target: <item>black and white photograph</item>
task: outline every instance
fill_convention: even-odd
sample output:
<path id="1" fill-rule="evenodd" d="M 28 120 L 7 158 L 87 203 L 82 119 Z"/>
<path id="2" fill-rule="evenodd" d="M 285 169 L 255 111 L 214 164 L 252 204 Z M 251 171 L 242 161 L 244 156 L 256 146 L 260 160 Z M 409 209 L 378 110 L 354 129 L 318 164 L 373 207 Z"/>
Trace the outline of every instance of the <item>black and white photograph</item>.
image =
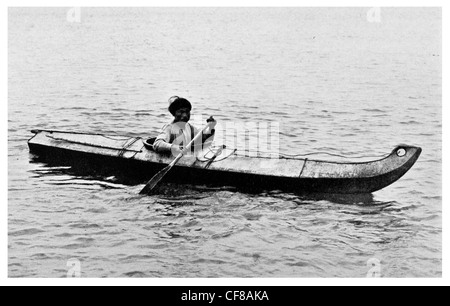
<path id="1" fill-rule="evenodd" d="M 7 234 L 7 278 L 12 279 L 132 279 L 386 279 L 439 279 L 443 278 L 442 153 L 442 7 L 368 7 L 185 6 L 113 7 L 7 7 L 7 16 Z M 190 291 L 184 298 L 197 299 Z"/>

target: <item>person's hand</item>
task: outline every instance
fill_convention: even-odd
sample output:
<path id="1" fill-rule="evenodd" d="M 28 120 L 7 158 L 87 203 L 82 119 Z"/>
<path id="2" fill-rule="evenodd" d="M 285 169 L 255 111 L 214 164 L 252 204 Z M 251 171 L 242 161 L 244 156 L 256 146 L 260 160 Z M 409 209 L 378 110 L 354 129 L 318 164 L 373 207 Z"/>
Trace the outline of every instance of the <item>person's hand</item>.
<path id="1" fill-rule="evenodd" d="M 172 144 L 171 147 L 171 152 L 174 157 L 178 156 L 182 151 L 184 149 L 180 146 L 175 144 Z"/>
<path id="2" fill-rule="evenodd" d="M 209 125 L 211 130 L 214 129 L 217 123 L 217 122 L 212 116 L 206 120 Z"/>

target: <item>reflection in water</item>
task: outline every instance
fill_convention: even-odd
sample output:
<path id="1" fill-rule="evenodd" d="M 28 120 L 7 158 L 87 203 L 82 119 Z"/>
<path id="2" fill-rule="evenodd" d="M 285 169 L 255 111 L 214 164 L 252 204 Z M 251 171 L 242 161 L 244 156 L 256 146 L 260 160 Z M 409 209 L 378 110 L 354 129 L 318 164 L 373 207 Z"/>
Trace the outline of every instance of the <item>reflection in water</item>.
<path id="1" fill-rule="evenodd" d="M 119 185 L 133 186 L 142 183 L 142 177 L 137 177 L 131 172 L 127 171 L 124 169 L 119 170 L 113 167 L 108 167 L 87 159 L 81 159 L 67 160 L 60 158 L 55 158 L 30 154 L 30 163 L 37 165 L 39 168 L 30 170 L 30 172 L 34 173 L 38 176 L 50 176 L 48 175 L 64 176 L 64 175 L 87 180 L 92 181 L 94 180 L 106 183 L 113 183 Z"/>

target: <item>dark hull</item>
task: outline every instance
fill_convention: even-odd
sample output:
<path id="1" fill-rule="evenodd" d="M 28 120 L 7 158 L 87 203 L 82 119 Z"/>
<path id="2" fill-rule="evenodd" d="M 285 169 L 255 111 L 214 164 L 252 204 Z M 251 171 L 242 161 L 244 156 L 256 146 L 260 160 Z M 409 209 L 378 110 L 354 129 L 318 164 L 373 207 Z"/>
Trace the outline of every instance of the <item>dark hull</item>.
<path id="1" fill-rule="evenodd" d="M 163 180 L 169 182 L 195 184 L 203 184 L 211 186 L 234 186 L 241 189 L 254 191 L 261 190 L 280 190 L 299 193 L 334 193 L 347 194 L 370 193 L 386 187 L 396 181 L 410 169 L 420 155 L 421 149 L 416 147 L 414 154 L 402 165 L 392 170 L 368 177 L 292 177 L 257 174 L 245 172 L 238 173 L 219 169 L 206 169 L 197 167 L 175 166 Z M 76 171 L 102 176 L 114 175 L 132 184 L 144 183 L 160 170 L 166 167 L 165 163 L 133 158 L 124 158 L 120 156 L 113 156 L 103 155 L 92 152 L 52 146 L 46 144 L 29 141 L 30 151 L 36 156 L 36 160 L 55 165 L 70 165 Z"/>

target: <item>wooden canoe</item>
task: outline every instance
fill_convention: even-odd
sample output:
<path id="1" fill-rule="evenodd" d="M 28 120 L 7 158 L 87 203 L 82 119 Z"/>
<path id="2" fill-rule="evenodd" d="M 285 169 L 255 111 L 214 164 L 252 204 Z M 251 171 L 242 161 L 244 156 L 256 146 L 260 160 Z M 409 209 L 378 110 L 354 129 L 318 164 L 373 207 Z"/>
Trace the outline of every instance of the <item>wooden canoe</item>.
<path id="1" fill-rule="evenodd" d="M 219 186 L 233 186 L 261 190 L 283 190 L 301 193 L 329 193 L 352 194 L 371 193 L 392 184 L 403 176 L 415 163 L 422 151 L 419 147 L 400 145 L 384 158 L 365 162 L 341 162 L 304 158 L 295 159 L 251 157 L 242 156 L 233 151 L 223 158 L 217 157 L 213 162 L 193 156 L 184 156 L 164 179 L 169 181 L 196 184 L 209 184 Z M 81 162 L 92 165 L 106 167 L 114 170 L 126 172 L 143 183 L 171 162 L 173 157 L 159 154 L 153 151 L 146 141 L 139 137 L 93 134 L 48 130 L 33 130 L 34 135 L 28 142 L 30 151 L 37 156 L 43 157 L 47 161 L 52 161 Z"/>

